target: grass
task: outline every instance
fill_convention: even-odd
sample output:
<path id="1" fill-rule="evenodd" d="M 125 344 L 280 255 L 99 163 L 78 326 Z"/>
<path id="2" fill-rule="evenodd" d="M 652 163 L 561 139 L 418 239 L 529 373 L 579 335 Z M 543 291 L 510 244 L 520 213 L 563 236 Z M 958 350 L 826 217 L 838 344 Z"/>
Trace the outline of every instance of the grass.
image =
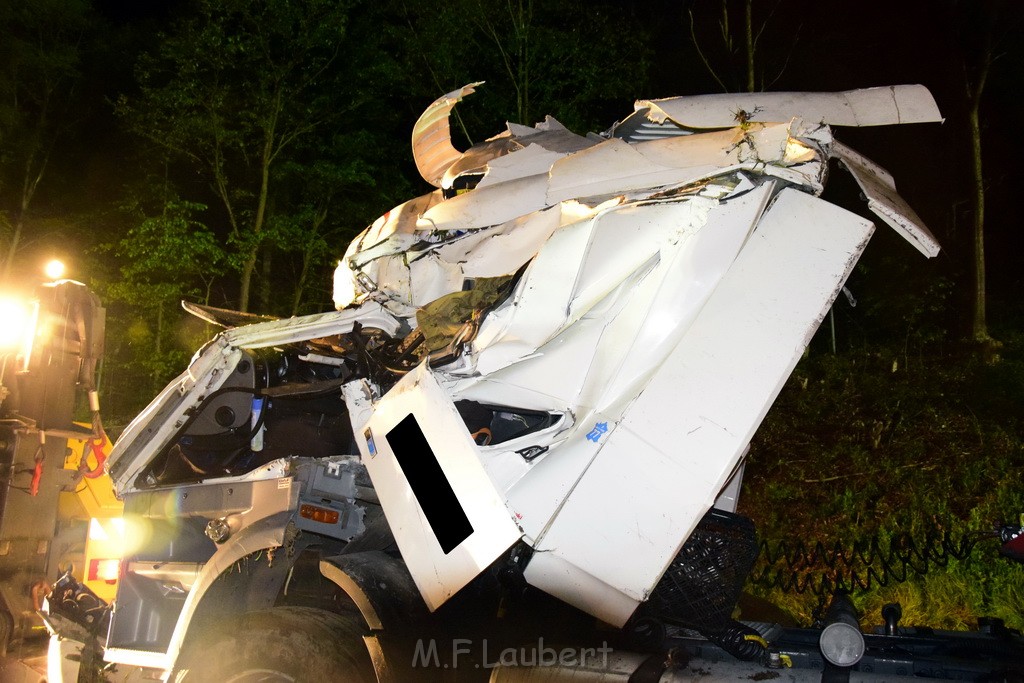
<path id="1" fill-rule="evenodd" d="M 792 376 L 753 442 L 739 511 L 754 519 L 762 539 L 773 545 L 781 542 L 852 546 L 854 540 L 877 538 L 884 549 L 905 534 L 921 545 L 932 535 L 950 534 L 954 539 L 1019 521 L 1024 500 L 1024 336 L 1005 339 L 998 362 L 979 357 L 966 348 L 948 350 L 948 345 L 920 343 L 912 354 L 903 348 L 851 351 L 837 355 L 819 351 L 804 358 Z M 906 580 L 853 591 L 865 625 L 881 624 L 880 607 L 890 602 L 901 602 L 904 624 L 949 629 L 975 628 L 979 616 L 1000 617 L 1009 627 L 1024 630 L 1024 566 L 998 556 L 998 541 L 979 542 L 967 557 L 930 568 L 922 577 L 913 572 Z M 812 621 L 821 600 L 811 592 L 800 595 L 750 584 L 747 590 L 777 603 L 806 624 Z M 819 566 L 808 573 L 819 578 L 827 568 Z"/>

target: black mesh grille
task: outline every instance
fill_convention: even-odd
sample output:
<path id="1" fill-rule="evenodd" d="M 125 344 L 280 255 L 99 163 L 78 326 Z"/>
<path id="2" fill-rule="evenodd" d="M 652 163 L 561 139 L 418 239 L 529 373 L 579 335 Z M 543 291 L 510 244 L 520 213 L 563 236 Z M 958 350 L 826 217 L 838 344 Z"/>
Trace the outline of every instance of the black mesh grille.
<path id="1" fill-rule="evenodd" d="M 708 512 L 695 529 L 652 592 L 647 605 L 648 613 L 663 620 L 695 628 L 701 631 L 713 631 L 724 627 L 728 623 L 747 576 L 756 558 L 758 548 L 754 524 L 749 518 L 713 509 Z"/>

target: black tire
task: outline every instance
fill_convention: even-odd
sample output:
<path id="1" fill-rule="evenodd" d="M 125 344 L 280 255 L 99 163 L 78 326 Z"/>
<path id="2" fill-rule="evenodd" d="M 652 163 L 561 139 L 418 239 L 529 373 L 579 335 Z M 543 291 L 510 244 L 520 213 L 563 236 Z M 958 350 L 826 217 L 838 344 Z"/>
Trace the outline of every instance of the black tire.
<path id="1" fill-rule="evenodd" d="M 355 615 L 345 616 L 313 608 L 297 607 L 279 607 L 245 614 L 219 628 L 217 633 L 193 639 L 179 658 L 176 676 L 171 679 L 183 683 L 316 683 L 329 681 L 343 683 L 376 683 L 372 663 L 362 638 L 364 631 L 362 620 Z"/>

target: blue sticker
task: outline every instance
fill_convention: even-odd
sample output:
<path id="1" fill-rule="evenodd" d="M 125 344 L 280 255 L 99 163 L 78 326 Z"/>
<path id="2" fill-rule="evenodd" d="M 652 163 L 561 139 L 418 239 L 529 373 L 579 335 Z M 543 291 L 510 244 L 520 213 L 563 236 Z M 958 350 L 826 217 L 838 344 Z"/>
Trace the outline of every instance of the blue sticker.
<path id="1" fill-rule="evenodd" d="M 586 438 L 596 443 L 600 440 L 601 436 L 605 434 L 608 430 L 608 422 L 597 422 L 591 431 L 587 434 Z"/>
<path id="2" fill-rule="evenodd" d="M 368 454 L 372 457 L 376 456 L 377 452 L 372 433 L 368 428 L 364 432 L 364 436 L 366 440 L 367 444 Z"/>

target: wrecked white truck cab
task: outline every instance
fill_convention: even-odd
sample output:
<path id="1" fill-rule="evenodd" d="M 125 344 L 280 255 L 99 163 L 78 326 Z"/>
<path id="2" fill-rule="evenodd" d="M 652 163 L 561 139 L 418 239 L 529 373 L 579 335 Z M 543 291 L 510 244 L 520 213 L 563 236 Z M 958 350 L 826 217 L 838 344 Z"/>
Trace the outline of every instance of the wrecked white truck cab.
<path id="1" fill-rule="evenodd" d="M 416 126 L 414 149 L 419 170 L 438 190 L 399 207 L 376 222 L 353 242 L 334 275 L 338 307 L 372 299 L 415 326 L 417 311 L 430 314 L 454 299 L 469 300 L 479 279 L 516 276 L 509 289 L 472 309 L 445 347 L 444 364 L 424 363 L 371 406 L 364 420 L 352 414 L 363 456 L 405 559 L 428 605 L 436 607 L 521 536 L 535 552 L 525 569 L 526 581 L 614 625 L 622 625 L 653 590 L 674 555 L 734 474 L 746 446 L 864 248 L 873 228 L 870 222 L 817 198 L 824 186 L 830 158 L 838 158 L 853 173 L 876 213 L 929 257 L 939 252 L 937 242 L 898 195 L 887 172 L 833 139 L 829 125 L 877 125 L 941 120 L 927 90 L 911 86 L 817 95 L 776 94 L 696 97 L 637 102 L 637 112 L 603 136 L 580 137 L 549 118 L 534 128 L 516 126 L 462 155 L 450 146 L 447 113 L 472 85 L 436 101 Z M 434 542 L 436 520 L 401 503 L 416 494 L 416 482 L 406 479 L 385 435 L 410 413 L 422 427 L 458 500 L 487 499 L 466 515 L 464 545 L 454 555 Z M 475 444 L 468 434 L 489 425 L 469 424 L 452 407 L 463 401 L 544 415 L 543 428 L 500 443 Z M 388 457 L 368 457 L 367 438 Z"/>
<path id="2" fill-rule="evenodd" d="M 216 337 L 123 434 L 109 460 L 109 471 L 143 539 L 124 561 L 103 657 L 110 663 L 196 672 L 200 630 L 239 612 L 286 610 L 303 553 L 315 553 L 321 570 L 359 609 L 380 680 L 387 679 L 388 629 L 401 631 L 421 605 L 444 618 L 446 603 L 493 575 L 536 588 L 617 628 L 639 613 L 721 634 L 742 581 L 753 534 L 738 524 L 736 576 L 724 577 L 722 604 L 696 615 L 680 565 L 680 551 L 715 508 L 731 519 L 746 447 L 868 242 L 873 223 L 819 198 L 833 158 L 853 174 L 874 213 L 928 257 L 940 249 L 883 169 L 833 139 L 832 127 L 940 122 L 932 96 L 920 85 L 834 93 L 772 93 L 686 97 L 636 102 L 636 112 L 601 135 L 577 136 L 550 118 L 534 127 L 510 124 L 507 131 L 463 153 L 451 146 L 447 115 L 476 83 L 437 99 L 415 125 L 413 145 L 417 167 L 435 190 L 385 213 L 353 241 L 335 273 L 336 312 L 233 328 Z"/>

